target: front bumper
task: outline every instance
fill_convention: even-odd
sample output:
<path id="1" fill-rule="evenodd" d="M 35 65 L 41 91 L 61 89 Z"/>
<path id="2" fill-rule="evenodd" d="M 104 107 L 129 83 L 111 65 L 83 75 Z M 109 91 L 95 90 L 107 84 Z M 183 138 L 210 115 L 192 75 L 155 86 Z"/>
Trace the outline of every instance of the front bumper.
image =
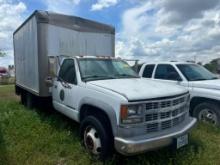
<path id="1" fill-rule="evenodd" d="M 197 120 L 195 118 L 189 117 L 189 120 L 181 124 L 182 125 L 175 128 L 172 128 L 168 133 L 168 131 L 162 135 L 151 137 L 149 139 L 149 135 L 144 135 L 132 138 L 127 138 L 115 137 L 114 142 L 116 150 L 120 153 L 124 155 L 132 155 L 148 151 L 153 150 L 170 145 L 172 144 L 175 138 L 185 134 L 189 132 L 195 125 Z"/>

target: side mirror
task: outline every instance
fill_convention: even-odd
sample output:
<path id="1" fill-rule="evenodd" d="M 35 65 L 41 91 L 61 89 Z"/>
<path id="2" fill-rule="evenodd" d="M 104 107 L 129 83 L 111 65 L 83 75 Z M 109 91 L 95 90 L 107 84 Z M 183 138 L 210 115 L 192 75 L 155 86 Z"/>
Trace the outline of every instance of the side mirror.
<path id="1" fill-rule="evenodd" d="M 48 60 L 48 76 L 45 80 L 45 82 L 48 87 L 52 87 L 53 85 L 53 78 L 57 77 L 57 61 L 55 56 L 50 56 Z"/>
<path id="2" fill-rule="evenodd" d="M 51 77 L 47 77 L 45 81 L 45 82 L 47 86 L 48 87 L 52 87 L 53 85 L 53 78 Z"/>
<path id="3" fill-rule="evenodd" d="M 48 65 L 49 69 L 48 71 L 49 75 L 48 76 L 52 78 L 56 77 L 57 75 L 56 76 L 57 72 L 57 62 L 56 57 L 52 56 L 50 58 L 49 56 L 49 61 Z"/>

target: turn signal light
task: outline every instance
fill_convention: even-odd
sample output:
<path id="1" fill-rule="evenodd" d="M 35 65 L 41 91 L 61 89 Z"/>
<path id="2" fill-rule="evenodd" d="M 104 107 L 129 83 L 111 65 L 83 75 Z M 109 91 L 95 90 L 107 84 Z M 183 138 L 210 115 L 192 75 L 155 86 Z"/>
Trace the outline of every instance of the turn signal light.
<path id="1" fill-rule="evenodd" d="M 120 116 L 122 120 L 127 118 L 128 116 L 128 107 L 125 105 L 121 105 L 120 114 Z"/>

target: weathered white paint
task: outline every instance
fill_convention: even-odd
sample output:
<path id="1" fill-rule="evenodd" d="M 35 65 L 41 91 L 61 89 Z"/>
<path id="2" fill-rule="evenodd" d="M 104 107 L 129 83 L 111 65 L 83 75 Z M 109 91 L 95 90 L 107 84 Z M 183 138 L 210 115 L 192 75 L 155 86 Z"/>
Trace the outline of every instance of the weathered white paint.
<path id="1" fill-rule="evenodd" d="M 114 56 L 114 46 L 112 41 L 114 40 L 114 34 L 87 32 L 74 31 L 74 30 L 56 26 L 48 24 L 47 27 L 48 34 L 47 38 L 47 42 L 48 48 L 47 46 L 48 55 L 51 56 L 58 56 L 62 55 L 69 56 L 78 56 L 83 55 L 83 56 L 87 55 L 94 56 Z"/>
<path id="2" fill-rule="evenodd" d="M 36 92 L 37 93 L 39 93 L 39 78 L 38 57 L 37 36 L 37 22 L 35 17 L 33 17 L 14 35 L 14 45 L 15 63 L 16 71 L 15 69 L 16 79 L 16 84 Z"/>
<path id="3" fill-rule="evenodd" d="M 159 97 L 163 97 L 181 94 L 182 93 L 186 92 L 188 91 L 184 89 L 175 85 L 166 84 L 149 80 L 138 78 L 132 78 L 128 79 L 114 79 L 110 80 L 94 81 L 93 81 L 89 83 L 91 88 L 93 85 L 113 91 L 120 94 L 125 97 L 129 100 L 141 100 L 155 98 Z"/>

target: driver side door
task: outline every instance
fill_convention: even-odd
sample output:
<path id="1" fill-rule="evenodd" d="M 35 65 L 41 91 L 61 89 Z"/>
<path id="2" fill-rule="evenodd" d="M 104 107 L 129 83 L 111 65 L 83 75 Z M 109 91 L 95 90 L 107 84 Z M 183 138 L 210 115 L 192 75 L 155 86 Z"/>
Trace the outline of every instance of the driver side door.
<path id="1" fill-rule="evenodd" d="M 79 90 L 79 88 L 77 84 L 76 72 L 75 65 L 75 61 L 72 59 L 64 59 L 64 60 L 61 66 L 58 74 L 58 78 L 54 81 L 54 84 L 52 92 L 53 100 L 53 104 L 56 110 L 57 110 L 69 117 L 75 120 L 78 120 L 77 102 L 78 97 L 77 97 Z"/>

